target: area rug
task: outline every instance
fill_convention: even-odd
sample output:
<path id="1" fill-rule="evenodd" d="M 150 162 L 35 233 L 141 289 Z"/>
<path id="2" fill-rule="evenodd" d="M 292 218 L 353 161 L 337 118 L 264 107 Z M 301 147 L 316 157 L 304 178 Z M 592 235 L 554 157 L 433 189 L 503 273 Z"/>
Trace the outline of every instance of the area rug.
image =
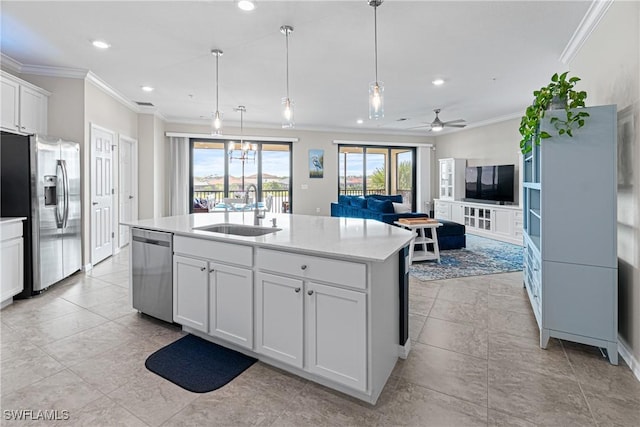
<path id="1" fill-rule="evenodd" d="M 187 390 L 198 393 L 203 393 L 215 390 L 225 385 L 252 365 L 257 360 L 237 352 L 223 347 L 192 335 L 187 335 L 157 351 L 147 358 L 145 364 L 146 368 L 166 379 Z"/>
<path id="2" fill-rule="evenodd" d="M 481 275 L 518 271 L 523 270 L 523 248 L 520 246 L 478 236 L 466 234 L 466 248 L 440 251 L 441 262 L 427 261 L 413 263 L 410 267 L 410 274 L 420 280 L 434 280 Z"/>

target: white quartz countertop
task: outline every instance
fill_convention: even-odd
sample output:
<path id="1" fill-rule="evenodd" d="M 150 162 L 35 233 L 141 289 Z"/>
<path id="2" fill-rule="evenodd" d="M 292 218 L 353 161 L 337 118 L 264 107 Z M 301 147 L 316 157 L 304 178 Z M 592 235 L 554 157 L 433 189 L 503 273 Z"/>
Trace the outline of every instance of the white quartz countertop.
<path id="1" fill-rule="evenodd" d="M 27 219 L 26 217 L 2 217 L 4 218 L 0 218 L 0 224 L 6 224 L 14 222 L 20 222 Z"/>
<path id="2" fill-rule="evenodd" d="M 197 228 L 215 224 L 227 223 L 253 225 L 254 214 L 251 210 L 246 212 L 221 212 L 201 213 L 126 222 L 120 224 L 151 230 L 169 232 L 179 235 L 244 244 L 255 246 L 354 260 L 380 262 L 384 261 L 410 243 L 414 233 L 407 230 L 374 220 L 290 214 L 269 214 L 261 221 L 262 227 L 270 227 L 272 218 L 276 218 L 279 231 L 256 237 L 241 236 L 204 231 Z"/>

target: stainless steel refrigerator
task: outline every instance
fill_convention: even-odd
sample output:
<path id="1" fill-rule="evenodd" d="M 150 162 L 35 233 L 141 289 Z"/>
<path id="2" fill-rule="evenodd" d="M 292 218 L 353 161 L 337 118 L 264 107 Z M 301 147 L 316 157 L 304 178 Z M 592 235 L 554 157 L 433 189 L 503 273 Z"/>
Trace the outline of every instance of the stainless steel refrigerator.
<path id="1" fill-rule="evenodd" d="M 2 132 L 0 139 L 0 197 L 1 201 L 0 216 L 5 217 L 25 216 L 28 220 L 24 222 L 25 274 L 25 289 L 18 297 L 30 297 L 81 269 L 81 200 L 80 151 L 78 143 L 43 135 L 24 136 Z"/>

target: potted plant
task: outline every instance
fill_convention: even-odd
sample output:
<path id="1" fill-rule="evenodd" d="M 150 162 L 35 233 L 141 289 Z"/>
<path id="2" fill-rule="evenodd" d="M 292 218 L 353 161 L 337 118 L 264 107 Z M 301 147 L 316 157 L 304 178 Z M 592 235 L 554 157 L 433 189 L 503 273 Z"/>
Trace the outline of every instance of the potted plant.
<path id="1" fill-rule="evenodd" d="M 554 73 L 549 84 L 533 92 L 535 98 L 532 104 L 526 110 L 525 114 L 522 118 L 519 131 L 522 136 L 520 147 L 523 154 L 529 153 L 533 147 L 533 143 L 539 145 L 541 140 L 552 137 L 548 132 L 539 130 L 540 121 L 544 118 L 546 111 L 552 109 L 563 109 L 567 112 L 565 118 L 554 117 L 550 120 L 560 135 L 566 134 L 573 137 L 573 130 L 583 126 L 589 114 L 584 111 L 572 111 L 585 106 L 586 92 L 573 90 L 575 85 L 580 80 L 579 76 L 567 78 L 568 72 L 564 72 L 560 75 Z"/>

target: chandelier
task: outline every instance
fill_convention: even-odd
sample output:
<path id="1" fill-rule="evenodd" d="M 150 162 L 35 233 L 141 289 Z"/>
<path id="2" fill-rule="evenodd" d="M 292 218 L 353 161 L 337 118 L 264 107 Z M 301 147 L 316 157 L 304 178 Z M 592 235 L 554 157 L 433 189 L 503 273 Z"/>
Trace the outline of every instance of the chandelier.
<path id="1" fill-rule="evenodd" d="M 241 116 L 240 143 L 238 144 L 231 140 L 228 145 L 228 155 L 230 164 L 234 160 L 239 160 L 242 164 L 242 182 L 241 187 L 244 192 L 244 183 L 245 179 L 244 175 L 245 163 L 249 161 L 255 163 L 257 145 L 243 140 L 243 116 L 246 111 L 246 107 L 241 105 L 234 109 L 234 111 L 239 112 Z"/>

